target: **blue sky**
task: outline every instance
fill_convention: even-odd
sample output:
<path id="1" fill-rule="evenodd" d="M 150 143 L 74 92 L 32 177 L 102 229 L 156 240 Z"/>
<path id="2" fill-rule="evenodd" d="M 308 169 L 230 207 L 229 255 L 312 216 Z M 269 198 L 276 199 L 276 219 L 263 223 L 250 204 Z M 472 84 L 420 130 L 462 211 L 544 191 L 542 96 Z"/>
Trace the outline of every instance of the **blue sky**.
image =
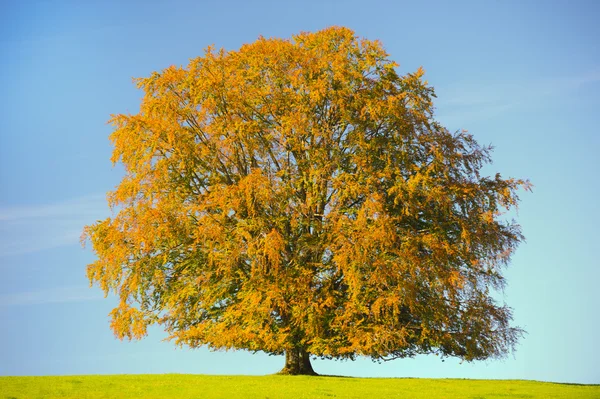
<path id="1" fill-rule="evenodd" d="M 598 290 L 600 267 L 595 246 L 600 240 L 599 184 L 600 68 L 600 3 L 593 1 L 476 1 L 469 2 L 329 1 L 296 2 L 92 1 L 6 1 L 0 3 L 0 114 L 0 375 L 167 373 L 268 374 L 281 369 L 284 358 L 239 352 L 176 349 L 157 328 L 142 342 L 116 341 L 109 328 L 107 314 L 115 304 L 112 298 L 104 299 L 98 288 L 88 288 L 84 267 L 94 258 L 90 248 L 82 249 L 78 242 L 83 226 L 110 215 L 104 197 L 122 178 L 122 169 L 111 167 L 108 118 L 111 113 L 137 112 L 141 95 L 130 81 L 173 64 L 184 65 L 210 44 L 233 50 L 262 36 L 288 37 L 300 31 L 312 31 L 333 25 L 347 26 L 363 37 L 381 40 L 404 74 L 424 66 L 427 81 L 437 89 L 437 119 L 452 130 L 467 129 L 483 144 L 494 144 L 493 163 L 486 172 L 530 179 L 535 186 L 533 193 L 524 193 L 517 218 L 528 240 L 520 246 L 506 274 L 509 285 L 502 298 L 514 309 L 515 323 L 528 331 L 514 355 L 502 361 L 464 363 L 427 356 L 378 364 L 362 358 L 354 362 L 315 361 L 315 371 L 325 374 L 402 377 L 513 378 L 600 384 L 600 297 Z"/>

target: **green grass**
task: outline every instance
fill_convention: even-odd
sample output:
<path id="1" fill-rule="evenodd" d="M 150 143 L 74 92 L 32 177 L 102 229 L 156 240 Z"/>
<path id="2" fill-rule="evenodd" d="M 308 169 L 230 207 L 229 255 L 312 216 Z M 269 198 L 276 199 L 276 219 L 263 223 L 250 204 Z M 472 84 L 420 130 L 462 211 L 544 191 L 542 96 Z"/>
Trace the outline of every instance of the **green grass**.
<path id="1" fill-rule="evenodd" d="M 358 398 L 478 398 L 600 398 L 600 385 L 583 385 L 550 383 L 516 380 L 467 380 L 445 379 L 404 379 L 280 376 L 216 376 L 168 374 L 162 375 L 69 376 L 27 377 L 0 377 L 0 399 L 45 398 L 162 398 Z"/>

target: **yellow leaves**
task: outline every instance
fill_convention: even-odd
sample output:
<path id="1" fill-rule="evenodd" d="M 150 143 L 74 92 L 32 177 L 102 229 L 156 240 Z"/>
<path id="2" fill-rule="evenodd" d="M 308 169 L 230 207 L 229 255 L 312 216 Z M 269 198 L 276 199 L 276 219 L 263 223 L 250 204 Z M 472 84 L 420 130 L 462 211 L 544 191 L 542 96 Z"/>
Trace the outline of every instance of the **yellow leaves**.
<path id="1" fill-rule="evenodd" d="M 419 80 L 424 76 L 425 72 L 424 68 L 421 66 L 419 66 L 417 70 L 411 75 L 415 78 L 413 79 Z M 423 81 L 423 85 L 425 86 L 427 85 L 427 81 Z"/>
<path id="2" fill-rule="evenodd" d="M 147 335 L 147 321 L 145 318 L 144 313 L 137 309 L 128 305 L 127 303 L 121 302 L 119 306 L 110 312 L 111 321 L 110 326 L 116 337 L 122 340 L 126 338 L 130 340 L 135 339 L 140 339 Z"/>
<path id="3" fill-rule="evenodd" d="M 495 217 L 499 215 L 499 212 L 489 210 L 491 211 L 486 211 L 481 214 L 481 216 L 482 220 L 486 223 L 491 224 L 495 222 Z"/>
<path id="4" fill-rule="evenodd" d="M 241 179 L 238 184 L 238 188 L 244 195 L 246 203 L 245 204 L 250 216 L 255 216 L 261 207 L 266 203 L 271 200 L 271 196 L 272 188 L 269 179 L 264 175 L 260 169 L 255 168 L 248 175 Z"/>
<path id="5" fill-rule="evenodd" d="M 377 320 L 381 320 L 390 319 L 393 323 L 393 319 L 398 316 L 399 312 L 399 306 L 401 302 L 401 298 L 399 296 L 392 293 L 382 293 L 382 295 L 376 298 L 371 307 L 373 313 L 373 317 Z"/>
<path id="6" fill-rule="evenodd" d="M 285 249 L 285 242 L 283 236 L 277 231 L 274 229 L 265 236 L 264 243 L 264 254 L 266 262 L 273 268 L 278 270 L 281 265 L 282 259 L 281 255 Z"/>
<path id="7" fill-rule="evenodd" d="M 311 353 L 347 356 L 357 353 L 377 357 L 426 351 L 448 337 L 447 326 L 461 316 L 461 307 L 451 308 L 447 301 L 461 299 L 472 291 L 485 297 L 484 284 L 500 282 L 499 274 L 485 274 L 485 267 L 506 261 L 521 237 L 517 226 L 499 223 L 500 208 L 516 206 L 518 187 L 528 188 L 527 181 L 481 177 L 478 173 L 490 154 L 465 133 L 453 135 L 432 120 L 434 92 L 423 79 L 424 69 L 399 77 L 380 42 L 358 39 L 350 29 L 333 27 L 314 33 L 302 33 L 289 39 L 262 38 L 233 52 L 208 48 L 203 56 L 193 59 L 186 68 L 171 67 L 134 82 L 145 93 L 138 115 L 112 115 L 113 163 L 121 162 L 127 175 L 107 198 L 116 216 L 86 227 L 83 239 L 91 242 L 98 259 L 87 267 L 90 282 L 119 294 L 123 303 L 113 311 L 111 327 L 120 338 L 140 338 L 150 322 L 161 322 L 179 344 L 257 350 L 277 353 L 289 345 L 303 344 Z M 468 282 L 481 281 L 481 288 Z"/>
<path id="8" fill-rule="evenodd" d="M 450 273 L 448 280 L 450 284 L 450 285 L 459 290 L 463 289 L 463 288 L 465 284 L 465 280 L 461 274 L 458 271 L 454 270 Z"/>

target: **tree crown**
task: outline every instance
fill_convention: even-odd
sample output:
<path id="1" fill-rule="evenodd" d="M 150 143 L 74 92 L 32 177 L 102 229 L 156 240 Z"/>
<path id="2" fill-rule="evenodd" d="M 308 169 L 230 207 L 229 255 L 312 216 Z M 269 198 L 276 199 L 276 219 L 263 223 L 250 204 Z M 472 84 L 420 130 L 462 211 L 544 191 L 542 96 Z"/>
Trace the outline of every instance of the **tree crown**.
<path id="1" fill-rule="evenodd" d="M 113 115 L 113 163 L 122 162 L 126 176 L 107 199 L 117 214 L 84 229 L 98 258 L 86 269 L 91 282 L 120 296 L 120 305 L 111 312 L 113 332 L 120 338 L 143 338 L 150 323 L 162 324 L 176 343 L 217 349 L 238 348 L 275 354 L 298 348 L 319 357 L 349 358 L 360 355 L 384 359 L 434 352 L 470 360 L 501 356 L 513 346 L 522 330 L 510 326 L 511 310 L 494 302 L 489 290 L 505 285 L 501 270 L 522 238 L 518 224 L 502 220 L 502 213 L 518 204 L 517 189 L 530 186 L 525 180 L 480 175 L 481 166 L 490 161 L 490 148 L 480 146 L 466 131 L 451 133 L 433 119 L 433 90 L 422 78 L 422 70 L 401 77 L 379 42 L 359 39 L 350 29 L 333 27 L 314 33 L 302 33 L 289 40 L 261 38 L 234 51 L 209 49 L 186 67 L 171 67 L 135 82 L 145 92 L 138 115 Z"/>

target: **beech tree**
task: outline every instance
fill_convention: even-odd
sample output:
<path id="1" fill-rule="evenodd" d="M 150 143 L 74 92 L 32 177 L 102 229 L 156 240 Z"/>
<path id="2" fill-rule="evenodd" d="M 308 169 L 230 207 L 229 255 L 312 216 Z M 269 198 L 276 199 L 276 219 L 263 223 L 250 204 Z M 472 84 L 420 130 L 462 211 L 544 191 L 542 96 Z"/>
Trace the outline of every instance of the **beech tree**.
<path id="1" fill-rule="evenodd" d="M 98 259 L 86 268 L 91 283 L 117 295 L 121 302 L 111 313 L 111 327 L 118 338 L 138 339 L 144 337 L 150 324 L 162 325 L 176 344 L 215 349 L 240 349 L 286 355 L 284 374 L 313 374 L 310 357 L 386 360 L 430 353 L 472 361 L 503 356 L 512 350 L 522 331 L 511 325 L 511 310 L 492 296 L 506 284 L 502 272 L 522 237 L 518 223 L 505 220 L 504 213 L 518 204 L 517 190 L 530 187 L 526 180 L 484 176 L 480 168 L 490 161 L 490 147 L 480 146 L 467 131 L 450 132 L 434 120 L 433 90 L 423 79 L 423 70 L 401 76 L 379 42 L 357 38 L 350 29 L 334 27 L 314 33 L 301 33 L 290 39 L 262 38 L 233 52 L 208 48 L 203 56 L 191 60 L 187 67 L 171 67 L 135 81 L 144 94 L 139 113 L 113 115 L 112 162 L 124 165 L 125 177 L 107 197 L 114 216 L 86 227 L 83 240 L 91 242 Z"/>

